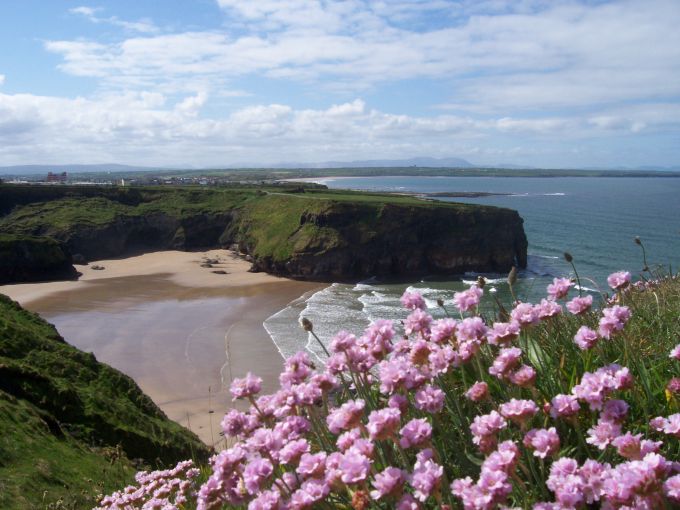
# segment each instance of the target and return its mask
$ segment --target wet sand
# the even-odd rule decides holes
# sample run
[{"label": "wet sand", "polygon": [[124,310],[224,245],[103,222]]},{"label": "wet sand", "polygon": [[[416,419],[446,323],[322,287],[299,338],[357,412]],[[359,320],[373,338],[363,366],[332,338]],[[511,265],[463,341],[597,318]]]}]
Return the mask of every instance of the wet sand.
[{"label": "wet sand", "polygon": [[[273,391],[278,385],[277,378],[283,360],[262,325],[263,321],[306,292],[323,288],[323,284],[293,281],[259,273],[248,273],[249,263],[224,250],[215,250],[205,253],[161,252],[123,259],[95,262],[106,269],[96,272],[91,266],[77,266],[84,274],[79,281],[0,286],[0,292],[8,295],[54,324],[68,342],[87,352],[93,352],[97,358],[131,376],[170,418],[190,428],[208,444],[219,446],[221,440],[219,423],[225,410],[233,406],[227,388],[230,380],[251,371],[264,379],[264,392]],[[222,260],[213,268],[199,267],[204,255]],[[211,270],[226,270],[228,275],[214,274]]]}]

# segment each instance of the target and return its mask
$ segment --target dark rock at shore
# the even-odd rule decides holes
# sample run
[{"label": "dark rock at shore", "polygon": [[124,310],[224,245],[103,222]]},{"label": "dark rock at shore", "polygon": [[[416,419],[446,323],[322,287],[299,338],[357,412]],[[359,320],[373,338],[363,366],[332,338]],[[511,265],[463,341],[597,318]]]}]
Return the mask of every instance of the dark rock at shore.
[{"label": "dark rock at shore", "polygon": [[71,280],[76,279],[81,274],[73,267],[71,256],[67,248],[53,239],[44,237],[22,236],[7,234],[0,234],[0,284],[22,282],[34,282],[58,279]]}]

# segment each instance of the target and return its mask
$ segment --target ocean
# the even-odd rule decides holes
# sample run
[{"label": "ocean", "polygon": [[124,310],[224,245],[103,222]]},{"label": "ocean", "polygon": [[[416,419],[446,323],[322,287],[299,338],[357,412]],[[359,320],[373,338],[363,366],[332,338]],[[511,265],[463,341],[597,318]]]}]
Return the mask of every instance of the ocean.
[{"label": "ocean", "polygon": [[[525,301],[536,301],[545,296],[545,287],[554,277],[574,275],[571,267],[563,258],[565,250],[573,256],[583,291],[598,294],[600,290],[606,291],[606,276],[615,270],[629,270],[634,276],[641,274],[643,266],[642,248],[633,242],[638,235],[644,244],[649,265],[675,270],[680,266],[680,178],[666,177],[639,178],[559,177],[553,178],[495,177],[339,177],[314,180],[334,189],[427,193],[440,192],[479,192],[504,194],[471,198],[441,198],[441,200],[489,205],[516,209],[522,217],[529,243],[527,268],[520,272],[515,290],[518,298]],[[303,316],[312,321],[316,333],[326,344],[340,328],[359,334],[371,321],[382,318],[398,320],[406,317],[398,299],[406,289],[417,290],[423,294],[433,315],[440,318],[444,313],[437,305],[437,299],[443,299],[449,312],[454,311],[451,302],[454,292],[465,288],[477,278],[477,273],[446,277],[434,276],[403,283],[392,283],[371,278],[355,285],[334,284],[321,291],[303,296],[264,322],[264,326],[283,355],[288,356],[305,347],[322,361],[325,356],[312,338],[301,333],[298,322]],[[510,296],[505,274],[485,274],[488,283],[483,306],[493,308],[493,296],[508,303]]]}]

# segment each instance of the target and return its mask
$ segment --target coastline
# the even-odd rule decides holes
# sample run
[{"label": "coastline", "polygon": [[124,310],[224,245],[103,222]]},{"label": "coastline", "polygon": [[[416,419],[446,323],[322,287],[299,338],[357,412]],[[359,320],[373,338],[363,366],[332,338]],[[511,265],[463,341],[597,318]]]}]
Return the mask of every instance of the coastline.
[{"label": "coastline", "polygon": [[[76,266],[83,274],[78,281],[49,282],[0,286],[0,291],[54,324],[68,342],[85,351],[93,352],[98,359],[130,375],[170,418],[191,429],[208,445],[218,446],[222,439],[219,434],[222,415],[231,407],[242,407],[242,402],[232,403],[227,389],[231,378],[241,377],[250,371],[263,378],[263,393],[276,390],[283,359],[263,326],[264,320],[307,292],[324,288],[324,284],[296,281],[261,273],[248,273],[251,264],[229,250],[210,250],[203,252],[155,252],[133,257],[92,262],[87,266]],[[206,258],[220,261],[209,267],[200,267]],[[104,266],[103,270],[92,269],[95,265]],[[226,271],[217,275],[211,271]]]}]

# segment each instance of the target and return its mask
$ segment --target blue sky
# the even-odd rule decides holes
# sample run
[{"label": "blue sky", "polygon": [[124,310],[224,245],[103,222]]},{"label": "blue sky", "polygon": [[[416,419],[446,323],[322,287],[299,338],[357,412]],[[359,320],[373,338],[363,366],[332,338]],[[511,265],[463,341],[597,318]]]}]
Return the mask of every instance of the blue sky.
[{"label": "blue sky", "polygon": [[680,3],[676,0],[609,1],[512,0],[168,0],[66,1],[24,0],[0,5],[0,165],[94,163],[204,167],[419,157],[461,157],[479,165],[512,164],[542,167],[591,167],[680,166]]}]

